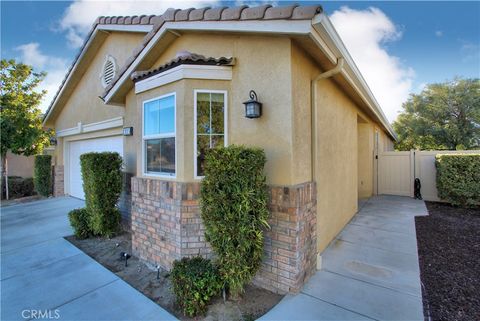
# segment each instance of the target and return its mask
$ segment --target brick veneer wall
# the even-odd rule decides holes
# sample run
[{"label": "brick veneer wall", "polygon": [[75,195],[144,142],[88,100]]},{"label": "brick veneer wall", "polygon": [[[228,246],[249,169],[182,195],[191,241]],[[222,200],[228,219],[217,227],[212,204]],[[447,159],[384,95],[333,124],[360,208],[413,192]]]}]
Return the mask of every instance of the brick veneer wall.
[{"label": "brick veneer wall", "polygon": [[[205,240],[203,226],[198,203],[200,183],[185,183],[132,177],[132,246],[134,255],[151,264],[170,269],[174,260],[199,255],[206,257],[212,257],[212,249]],[[254,280],[257,285],[278,293],[297,292],[316,269],[316,183],[308,183],[284,187],[270,187],[270,205],[271,215],[269,222],[271,229],[265,233],[265,256],[260,270]]]},{"label": "brick veneer wall", "polygon": [[54,168],[54,178],[53,195],[56,197],[65,195],[64,194],[64,166],[62,165],[55,165]]},{"label": "brick veneer wall", "polygon": [[265,234],[264,259],[260,270],[254,279],[254,284],[278,293],[298,292],[309,277],[315,272],[316,266],[316,185],[313,181],[297,185],[270,187],[270,202],[269,206],[271,214],[269,221],[270,228]]},{"label": "brick veneer wall", "polygon": [[200,215],[198,200],[200,185],[196,183],[183,183],[179,182],[155,180],[144,178],[132,177],[132,221],[131,225],[132,233],[132,248],[134,255],[147,262],[154,265],[159,265],[167,269],[171,268],[174,260],[184,257],[191,257],[199,255],[210,258],[212,252],[204,236],[204,229]]}]

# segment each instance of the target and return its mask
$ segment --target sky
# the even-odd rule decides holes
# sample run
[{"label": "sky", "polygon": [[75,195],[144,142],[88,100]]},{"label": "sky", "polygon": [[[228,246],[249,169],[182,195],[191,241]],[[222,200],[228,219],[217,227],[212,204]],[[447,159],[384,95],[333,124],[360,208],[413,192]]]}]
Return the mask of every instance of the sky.
[{"label": "sky", "polygon": [[480,78],[480,1],[460,2],[432,1],[424,2],[402,1],[314,1],[217,1],[213,0],[165,1],[90,1],[86,0],[64,1],[7,1],[1,0],[1,58],[14,59],[34,66],[36,71],[46,71],[48,75],[40,87],[48,92],[41,104],[41,109],[46,110],[93,23],[97,16],[110,15],[161,14],[169,7],[182,8],[226,5],[231,6],[243,4],[254,5],[269,3],[276,5],[301,4],[321,4],[331,20],[390,122],[394,120],[411,93],[419,93],[427,84],[447,81],[457,77]]}]

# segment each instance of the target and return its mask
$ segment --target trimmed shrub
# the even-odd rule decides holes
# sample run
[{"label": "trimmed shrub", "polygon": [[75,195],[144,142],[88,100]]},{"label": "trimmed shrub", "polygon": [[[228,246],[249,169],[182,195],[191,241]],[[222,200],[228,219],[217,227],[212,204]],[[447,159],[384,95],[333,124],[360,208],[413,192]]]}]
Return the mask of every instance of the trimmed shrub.
[{"label": "trimmed shrub", "polygon": [[84,239],[89,237],[91,233],[89,226],[89,214],[86,208],[81,208],[79,209],[75,209],[69,212],[68,216],[69,216],[70,223],[74,231],[75,236],[80,239]]},{"label": "trimmed shrub", "polygon": [[205,313],[208,305],[212,297],[218,295],[222,287],[222,283],[217,269],[210,260],[198,256],[193,258],[184,258],[179,261],[174,261],[172,272],[171,272],[173,287],[177,302],[182,309],[184,314],[189,317],[193,317],[199,314]]},{"label": "trimmed shrub", "polygon": [[206,229],[205,233],[206,239],[211,245],[217,256],[220,275],[233,296],[237,296],[243,292],[244,285],[251,281],[260,266],[263,254],[263,230],[268,227],[267,221],[269,214],[267,206],[268,196],[265,176],[263,170],[266,160],[263,150],[232,145],[227,147],[217,148],[209,150],[205,159],[205,175],[201,187],[201,215]]},{"label": "trimmed shrub", "polygon": [[116,207],[122,188],[122,172],[121,174],[122,158],[117,152],[103,152],[101,153],[87,153],[80,156],[81,168],[85,197],[86,207],[89,217],[89,227],[93,234],[103,236],[109,237],[116,233],[120,227],[120,212]]},{"label": "trimmed shrub", "polygon": [[41,195],[47,197],[52,193],[52,174],[51,161],[52,155],[36,155],[34,162],[34,184],[36,192]]},{"label": "trimmed shrub", "polygon": [[[35,191],[34,187],[33,178],[24,178],[17,176],[8,176],[9,196],[11,198],[18,198],[35,195]],[[2,197],[6,196],[5,184],[2,184]]]},{"label": "trimmed shrub", "polygon": [[438,197],[456,206],[471,207],[480,206],[480,154],[438,154],[436,157],[436,164],[437,174],[436,178],[438,194]]}]

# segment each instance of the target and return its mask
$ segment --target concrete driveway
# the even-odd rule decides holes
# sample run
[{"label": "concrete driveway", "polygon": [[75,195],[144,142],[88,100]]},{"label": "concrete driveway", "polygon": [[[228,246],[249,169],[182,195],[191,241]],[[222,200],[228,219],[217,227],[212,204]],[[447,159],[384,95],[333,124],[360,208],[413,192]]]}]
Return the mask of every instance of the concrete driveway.
[{"label": "concrete driveway", "polygon": [[405,197],[389,196],[380,196],[369,199],[366,203],[362,203],[360,211],[322,254],[322,269],[313,275],[299,294],[286,296],[281,302],[260,319],[268,320],[424,320],[414,216],[429,215],[424,202]]},{"label": "concrete driveway", "polygon": [[60,320],[177,320],[173,316],[65,240],[62,237],[72,234],[67,215],[70,210],[84,206],[84,202],[73,198],[64,197],[44,200],[1,208],[1,320],[55,319]]}]

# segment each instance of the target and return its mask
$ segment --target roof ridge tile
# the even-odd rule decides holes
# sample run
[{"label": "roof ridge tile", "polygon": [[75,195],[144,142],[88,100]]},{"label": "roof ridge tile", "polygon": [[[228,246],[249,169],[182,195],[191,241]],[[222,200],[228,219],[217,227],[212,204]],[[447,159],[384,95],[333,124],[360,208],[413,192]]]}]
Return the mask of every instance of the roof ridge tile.
[{"label": "roof ridge tile", "polygon": [[256,20],[263,19],[265,12],[268,8],[272,7],[272,5],[268,4],[260,6],[247,8],[243,10],[242,10],[240,18],[242,20]]},{"label": "roof ridge tile", "polygon": [[229,7],[222,11],[221,20],[240,20],[241,15],[243,10],[247,8],[250,8],[246,5],[240,5],[242,6],[233,7]]}]

